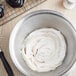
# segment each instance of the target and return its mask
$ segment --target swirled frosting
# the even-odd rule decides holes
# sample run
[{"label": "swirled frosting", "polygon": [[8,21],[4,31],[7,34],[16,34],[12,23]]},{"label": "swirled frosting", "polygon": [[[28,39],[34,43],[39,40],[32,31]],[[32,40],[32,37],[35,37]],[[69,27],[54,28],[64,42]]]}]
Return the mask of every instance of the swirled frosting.
[{"label": "swirled frosting", "polygon": [[24,39],[24,47],[22,49],[22,55],[26,63],[29,67],[30,68],[35,71],[40,72],[47,72],[53,70],[54,70],[59,66],[61,65],[64,59],[66,51],[66,45],[65,40],[63,36],[60,31],[57,30],[52,28],[42,28],[44,29],[39,29],[33,32],[27,36],[28,37]]}]

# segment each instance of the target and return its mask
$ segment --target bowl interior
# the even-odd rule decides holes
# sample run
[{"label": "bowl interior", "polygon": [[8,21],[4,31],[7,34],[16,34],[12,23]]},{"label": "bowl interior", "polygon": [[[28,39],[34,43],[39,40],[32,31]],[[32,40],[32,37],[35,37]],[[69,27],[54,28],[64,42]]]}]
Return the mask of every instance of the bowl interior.
[{"label": "bowl interior", "polygon": [[[34,13],[30,15],[27,15],[29,16],[23,18],[16,26],[12,33],[10,40],[10,51],[11,57],[14,63],[19,70],[25,74],[31,76],[57,76],[62,74],[68,70],[72,65],[74,62],[76,51],[75,52],[76,48],[76,44],[75,33],[73,28],[69,22],[70,21],[68,21],[63,17],[57,14],[45,12],[39,13],[41,12],[38,12]],[[33,71],[27,66],[25,61],[23,59],[21,54],[21,50],[24,38],[30,33],[35,30],[37,29],[41,29],[39,28],[54,28],[60,31],[61,31],[61,32],[64,36],[66,40],[67,48],[66,52],[67,50],[66,56],[64,60],[62,65],[57,68],[56,70],[44,73],[38,73]]]}]

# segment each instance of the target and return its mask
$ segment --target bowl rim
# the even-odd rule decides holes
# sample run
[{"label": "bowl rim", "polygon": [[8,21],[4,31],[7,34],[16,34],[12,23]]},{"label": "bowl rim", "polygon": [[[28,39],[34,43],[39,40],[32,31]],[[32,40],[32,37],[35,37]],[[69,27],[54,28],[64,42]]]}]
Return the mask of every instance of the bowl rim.
[{"label": "bowl rim", "polygon": [[[68,22],[71,26],[70,27],[74,33],[75,39],[76,37],[76,33],[75,35],[76,31],[73,25],[69,20],[68,18],[67,18],[61,13],[57,11],[51,10],[37,10],[39,11],[35,11],[30,13],[26,15],[20,20],[19,21],[14,28],[10,36],[9,43],[9,50],[10,56],[17,69],[22,73],[27,76],[27,75],[30,76],[32,76],[23,70],[23,69],[18,62],[15,56],[13,49],[13,47],[12,47],[14,43],[15,35],[17,34],[17,30],[18,30],[22,23],[22,21],[23,23],[25,19],[26,20],[33,16],[40,14],[50,14],[55,15],[63,19]],[[74,63],[75,63],[76,59],[76,54],[75,57],[72,62],[68,67],[68,68],[63,71],[64,72],[59,73],[59,76],[63,75],[70,70]]]}]

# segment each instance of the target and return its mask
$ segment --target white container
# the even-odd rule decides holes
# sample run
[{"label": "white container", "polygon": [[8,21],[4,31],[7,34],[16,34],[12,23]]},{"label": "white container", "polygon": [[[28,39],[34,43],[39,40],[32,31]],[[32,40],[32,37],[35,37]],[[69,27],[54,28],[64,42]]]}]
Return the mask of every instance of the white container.
[{"label": "white container", "polygon": [[76,0],[64,0],[63,3],[64,7],[67,9],[71,9],[75,7],[76,5]]}]

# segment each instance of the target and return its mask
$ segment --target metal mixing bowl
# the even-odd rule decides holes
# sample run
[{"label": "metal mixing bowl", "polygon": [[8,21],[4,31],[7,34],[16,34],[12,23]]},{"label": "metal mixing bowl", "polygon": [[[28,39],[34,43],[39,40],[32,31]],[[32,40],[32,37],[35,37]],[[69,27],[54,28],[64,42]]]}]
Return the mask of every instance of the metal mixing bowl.
[{"label": "metal mixing bowl", "polygon": [[[9,47],[10,51],[10,55],[12,59],[12,60],[15,65],[20,71],[21,72],[25,75],[28,76],[59,76],[63,74],[69,70],[71,68],[75,61],[76,57],[76,37],[75,33],[76,35],[75,29],[74,29],[72,24],[60,13],[55,11],[45,10],[38,10],[40,11],[36,11],[31,13],[27,15],[16,24],[15,28],[14,28],[10,37]],[[61,31],[61,32],[64,36],[66,40],[67,49],[66,52],[67,50],[66,56],[64,60],[62,65],[57,68],[56,70],[44,73],[40,73],[32,71],[26,64],[23,59],[21,53],[22,44],[24,39],[28,34],[37,29],[44,28],[48,28],[46,27],[50,28],[54,28],[60,31]]]}]

